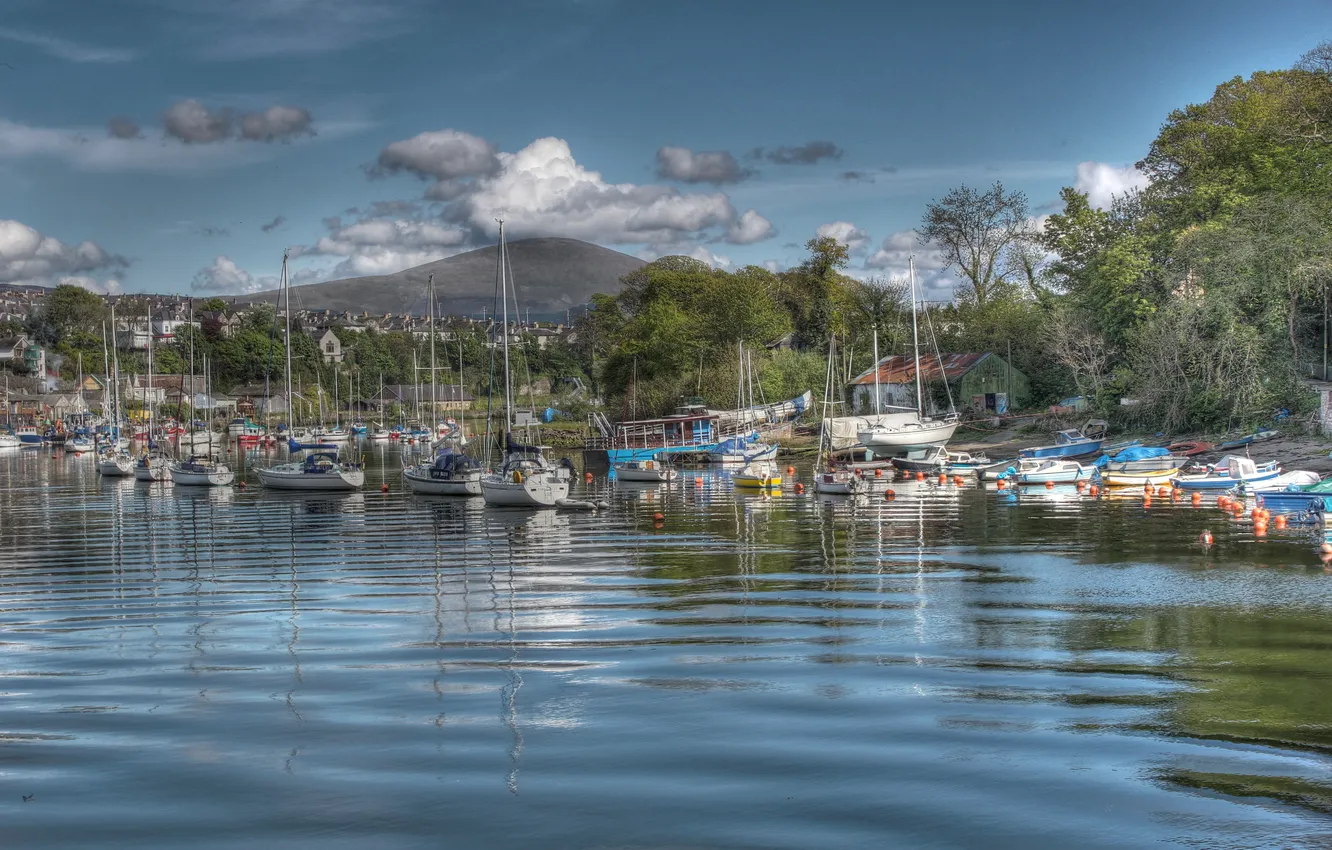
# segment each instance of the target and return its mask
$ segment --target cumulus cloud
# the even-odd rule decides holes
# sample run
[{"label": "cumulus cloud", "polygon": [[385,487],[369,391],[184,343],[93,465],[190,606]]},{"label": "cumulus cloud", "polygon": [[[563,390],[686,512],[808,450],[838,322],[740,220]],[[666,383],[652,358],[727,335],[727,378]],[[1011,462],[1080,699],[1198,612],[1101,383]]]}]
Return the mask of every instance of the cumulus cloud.
[{"label": "cumulus cloud", "polygon": [[494,146],[486,140],[465,132],[445,128],[444,130],[423,132],[412,138],[391,143],[380,152],[376,166],[371,169],[372,175],[378,176],[405,171],[423,178],[433,178],[444,181],[493,173],[500,167]]},{"label": "cumulus cloud", "polygon": [[261,225],[260,228],[262,232],[270,232],[278,228],[284,224],[286,220],[284,215],[278,215],[269,222]]},{"label": "cumulus cloud", "polygon": [[390,274],[459,253],[467,247],[469,231],[427,221],[396,219],[367,219],[348,224],[335,217],[324,222],[330,231],[312,246],[300,250],[302,255],[336,256],[344,258],[332,271],[338,276],[356,276]]},{"label": "cumulus cloud", "polygon": [[106,281],[100,282],[93,276],[97,273],[115,273],[128,267],[129,261],[123,257],[109,252],[90,240],[74,245],[66,244],[16,220],[0,220],[0,283],[50,285],[66,281],[90,288],[107,285]]},{"label": "cumulus cloud", "polygon": [[854,170],[842,171],[838,178],[846,182],[852,182],[875,183],[875,175],[869,172]]},{"label": "cumulus cloud", "polygon": [[0,28],[0,39],[28,45],[36,47],[57,58],[76,63],[119,63],[131,61],[137,57],[132,50],[83,45],[72,41],[42,34],[8,28]]},{"label": "cumulus cloud", "polygon": [[950,298],[954,281],[948,272],[948,265],[941,250],[932,245],[921,245],[914,230],[905,230],[893,233],[883,239],[880,247],[865,260],[864,268],[885,273],[892,277],[906,277],[909,270],[909,261],[914,256],[918,290],[923,296],[935,301],[940,298]]},{"label": "cumulus cloud", "polygon": [[639,254],[640,258],[650,262],[665,256],[686,256],[700,261],[718,269],[725,269],[731,267],[732,263],[729,257],[716,254],[703,245],[678,243],[661,243],[646,246]]},{"label": "cumulus cloud", "polygon": [[223,294],[248,294],[276,287],[280,280],[275,276],[256,277],[239,267],[230,257],[218,255],[212,265],[199,270],[194,276],[191,282],[191,288],[195,291]]},{"label": "cumulus cloud", "polygon": [[819,225],[816,229],[816,236],[820,238],[831,237],[847,247],[850,254],[858,254],[863,252],[871,241],[867,232],[850,222],[842,221],[836,221]]},{"label": "cumulus cloud", "polygon": [[799,146],[783,146],[767,149],[761,147],[753,149],[750,154],[751,159],[764,159],[777,165],[798,165],[813,164],[823,159],[840,159],[845,151],[829,140],[815,140]]},{"label": "cumulus cloud", "polygon": [[726,241],[735,244],[750,244],[770,238],[776,235],[776,230],[770,221],[753,209],[749,209],[731,224],[727,231]]},{"label": "cumulus cloud", "polygon": [[233,116],[231,109],[223,108],[212,110],[192,98],[174,103],[163,115],[164,129],[167,135],[186,143],[204,144],[223,140],[231,135]]},{"label": "cumulus cloud", "polygon": [[240,119],[240,135],[243,139],[269,142],[277,140],[285,141],[301,135],[314,135],[311,113],[307,109],[292,106],[274,105],[262,111],[243,114]]},{"label": "cumulus cloud", "polygon": [[110,119],[107,124],[107,134],[109,138],[118,139],[134,139],[142,137],[141,130],[137,123],[126,117],[117,116]]},{"label": "cumulus cloud", "polygon": [[1085,161],[1077,165],[1075,189],[1088,195],[1088,201],[1091,206],[1102,209],[1109,209],[1115,196],[1121,196],[1132,190],[1145,188],[1149,182],[1148,177],[1133,166],[1116,167],[1108,164],[1094,161]]},{"label": "cumulus cloud", "polygon": [[762,261],[761,266],[774,274],[783,271],[784,267],[778,260],[772,259],[769,259]]},{"label": "cumulus cloud", "polygon": [[754,174],[752,169],[742,168],[736,158],[728,151],[713,151],[695,152],[687,148],[664,146],[657,151],[657,174],[660,178],[689,183],[710,183],[715,185],[738,182]]},{"label": "cumulus cloud", "polygon": [[56,278],[54,282],[60,285],[71,285],[86,289],[97,294],[108,295],[120,294],[123,290],[121,282],[115,278],[100,280],[84,275],[77,276],[65,276]]}]

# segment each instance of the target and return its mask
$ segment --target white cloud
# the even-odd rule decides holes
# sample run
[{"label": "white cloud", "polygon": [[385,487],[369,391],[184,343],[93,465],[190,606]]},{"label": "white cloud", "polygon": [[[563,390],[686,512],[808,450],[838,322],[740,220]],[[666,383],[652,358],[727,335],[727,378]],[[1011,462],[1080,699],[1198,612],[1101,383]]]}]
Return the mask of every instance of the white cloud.
[{"label": "white cloud", "polygon": [[[121,138],[110,135],[105,127],[63,129],[36,127],[0,119],[0,160],[54,159],[86,172],[128,172],[170,174],[192,174],[268,161],[284,154],[287,146],[272,146],[234,139],[227,139],[209,144],[186,143],[176,138]],[[366,125],[359,122],[321,123],[321,137],[325,140],[337,138],[362,130]],[[314,144],[312,139],[297,139],[292,146]]]},{"label": "white cloud", "polygon": [[1108,164],[1094,161],[1086,161],[1078,164],[1076,168],[1076,181],[1074,187],[1077,191],[1086,193],[1091,206],[1101,209],[1109,209],[1115,196],[1121,196],[1133,189],[1144,189],[1149,183],[1148,177],[1133,166],[1116,167]]},{"label": "white cloud", "polygon": [[894,277],[906,278],[909,272],[909,262],[914,256],[918,292],[920,296],[929,300],[945,300],[950,298],[955,281],[949,273],[947,264],[942,251],[933,246],[919,244],[915,230],[906,230],[896,232],[884,238],[879,248],[865,260],[864,268]]},{"label": "white cloud", "polygon": [[863,252],[869,244],[870,238],[867,232],[850,222],[842,221],[837,221],[819,225],[816,229],[816,236],[820,238],[831,237],[846,246],[851,254],[858,254]]},{"label": "white cloud", "polygon": [[344,257],[331,272],[336,276],[358,276],[390,274],[447,257],[465,250],[469,235],[467,231],[430,222],[400,219],[367,219],[344,226],[337,218],[328,222],[330,232],[313,246],[304,249],[300,252],[302,256],[317,255]]},{"label": "white cloud", "polygon": [[431,177],[444,181],[492,173],[500,167],[494,147],[486,140],[465,132],[445,128],[444,130],[424,132],[412,138],[391,143],[380,152],[374,172],[380,175],[402,171],[406,171],[422,177]]},{"label": "white cloud", "polygon": [[252,112],[242,115],[240,121],[240,134],[243,139],[261,141],[287,140],[302,135],[313,135],[311,114],[307,109],[292,106],[274,105],[260,112]]},{"label": "white cloud", "polygon": [[277,287],[279,280],[276,276],[257,277],[237,266],[235,262],[226,256],[217,256],[212,264],[196,273],[191,283],[191,288],[196,291],[229,294],[247,294]]},{"label": "white cloud", "polygon": [[728,230],[726,240],[733,244],[750,244],[770,238],[776,235],[776,230],[770,221],[753,209],[749,209],[731,224]]},{"label": "white cloud", "polygon": [[0,28],[0,39],[30,45],[43,50],[54,57],[77,63],[122,63],[135,59],[136,55],[132,50],[82,45],[65,39],[9,28]]},{"label": "white cloud", "polygon": [[657,174],[660,178],[690,183],[705,183],[720,184],[737,182],[753,175],[752,169],[743,169],[732,154],[726,151],[714,151],[696,152],[684,147],[664,146],[657,151]]},{"label": "white cloud", "polygon": [[777,273],[784,270],[784,266],[778,261],[774,259],[768,259],[761,262],[762,267],[773,273]]},{"label": "white cloud", "polygon": [[729,257],[716,254],[706,247],[702,245],[683,243],[663,243],[647,245],[637,256],[650,262],[665,256],[685,256],[698,260],[715,268],[722,269],[730,268],[732,263]]},{"label": "white cloud", "polygon": [[51,285],[66,281],[89,288],[104,287],[116,281],[98,281],[93,275],[98,272],[114,272],[125,268],[130,264],[124,257],[108,252],[96,243],[85,241],[75,245],[66,244],[16,220],[0,220],[0,283]]},{"label": "white cloud", "polygon": [[286,58],[342,50],[361,44],[419,30],[431,6],[423,0],[243,0],[210,3],[197,0],[156,0],[155,4],[163,10],[162,23],[175,41],[185,42],[186,47],[205,59],[234,62],[277,56]]},{"label": "white cloud", "polygon": [[56,279],[56,283],[62,285],[74,285],[96,293],[105,295],[120,294],[123,290],[120,281],[115,279],[100,280],[87,276],[67,276]]},{"label": "white cloud", "polygon": [[575,161],[566,141],[550,137],[538,139],[516,153],[499,153],[500,172],[480,179],[471,195],[460,202],[463,217],[479,230],[492,237],[498,231],[495,219],[503,217],[512,236],[562,236],[604,243],[673,243],[718,226],[730,226],[738,217],[725,193],[683,193],[669,186],[607,183],[598,172],[588,170]]}]

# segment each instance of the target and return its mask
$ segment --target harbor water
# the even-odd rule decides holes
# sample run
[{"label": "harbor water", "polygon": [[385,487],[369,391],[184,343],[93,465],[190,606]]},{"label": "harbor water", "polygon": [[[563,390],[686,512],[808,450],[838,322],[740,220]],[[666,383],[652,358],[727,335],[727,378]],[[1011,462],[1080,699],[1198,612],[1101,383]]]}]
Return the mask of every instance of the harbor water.
[{"label": "harbor water", "polygon": [[573,497],[595,492],[611,506],[595,513],[487,509],[479,500],[415,497],[403,491],[397,448],[370,450],[366,492],[337,496],[265,492],[259,485],[205,491],[97,477],[90,459],[17,449],[0,456],[0,837],[3,847],[382,848],[738,848],[1325,847],[1332,843],[1332,580],[1318,554],[1321,531],[1293,527],[1257,540],[1250,527],[1205,504],[1082,495],[1069,486],[1021,493],[912,480],[861,498],[736,493],[723,472],[690,471],[671,485],[575,484]]}]

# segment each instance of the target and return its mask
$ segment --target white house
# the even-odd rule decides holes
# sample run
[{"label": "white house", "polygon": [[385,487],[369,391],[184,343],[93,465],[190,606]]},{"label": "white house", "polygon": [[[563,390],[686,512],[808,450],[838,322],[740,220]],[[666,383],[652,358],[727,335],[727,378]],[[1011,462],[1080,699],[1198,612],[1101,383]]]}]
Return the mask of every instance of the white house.
[{"label": "white house", "polygon": [[319,348],[325,363],[342,363],[344,357],[340,340],[332,329],[326,329],[317,340]]}]

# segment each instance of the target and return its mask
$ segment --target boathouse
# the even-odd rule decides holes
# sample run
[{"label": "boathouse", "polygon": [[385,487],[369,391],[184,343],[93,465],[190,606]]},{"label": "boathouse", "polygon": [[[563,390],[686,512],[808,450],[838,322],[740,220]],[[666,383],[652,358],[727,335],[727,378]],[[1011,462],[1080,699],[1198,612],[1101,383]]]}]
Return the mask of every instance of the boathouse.
[{"label": "boathouse", "polygon": [[[999,414],[1024,407],[1030,403],[1029,379],[1000,356],[990,353],[923,355],[920,363],[926,413],[946,412],[947,404],[944,380],[952,394],[953,403],[958,410]],[[881,408],[896,407],[914,408],[916,404],[916,376],[914,358],[909,355],[897,354],[884,357],[877,366]],[[874,413],[875,369],[870,368],[854,378],[850,387],[852,409],[857,414]]]}]

